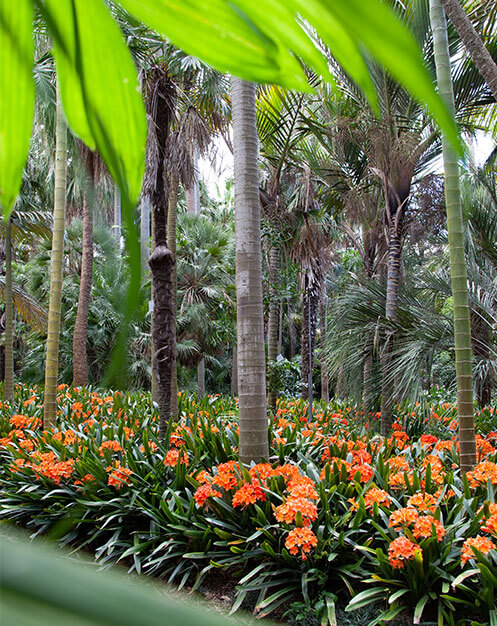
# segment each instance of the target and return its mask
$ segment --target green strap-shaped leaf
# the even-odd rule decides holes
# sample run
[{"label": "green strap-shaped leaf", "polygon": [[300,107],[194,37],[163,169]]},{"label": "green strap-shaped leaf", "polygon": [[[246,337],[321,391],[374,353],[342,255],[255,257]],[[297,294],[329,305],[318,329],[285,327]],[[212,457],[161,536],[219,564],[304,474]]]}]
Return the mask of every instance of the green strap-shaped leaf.
[{"label": "green strap-shaped leaf", "polygon": [[[326,37],[324,29],[329,15],[336,19],[356,42],[362,43],[372,56],[390,72],[393,77],[417,99],[425,104],[452,144],[462,150],[455,122],[439,95],[435,91],[433,82],[424,64],[420,49],[413,36],[387,5],[379,0],[334,0],[330,2],[323,0],[292,0],[305,18],[315,23],[316,16],[321,15],[320,22],[315,26],[333,53],[334,47],[333,42]],[[349,72],[352,79],[357,80],[353,73]]]},{"label": "green strap-shaped leaf", "polygon": [[69,125],[91,148],[96,146],[112,175],[121,188],[121,192],[132,204],[139,197],[143,175],[146,138],[146,120],[136,70],[119,29],[102,0],[45,0],[45,16],[52,34],[63,105]]},{"label": "green strap-shaped leaf", "polygon": [[121,0],[120,4],[127,10],[152,28],[168,37],[172,43],[180,47],[190,54],[198,57],[222,71],[228,71],[253,81],[278,83],[299,89],[307,89],[307,84],[302,67],[286,46],[282,45],[280,36],[270,34],[264,23],[243,11],[240,3],[223,0]]},{"label": "green strap-shaped leaf", "polygon": [[16,0],[15,2],[7,1],[0,2],[0,203],[4,217],[10,213],[20,189],[23,169],[27,159],[33,122],[34,100],[35,91],[32,72],[34,53],[32,31],[33,9],[32,0]]}]

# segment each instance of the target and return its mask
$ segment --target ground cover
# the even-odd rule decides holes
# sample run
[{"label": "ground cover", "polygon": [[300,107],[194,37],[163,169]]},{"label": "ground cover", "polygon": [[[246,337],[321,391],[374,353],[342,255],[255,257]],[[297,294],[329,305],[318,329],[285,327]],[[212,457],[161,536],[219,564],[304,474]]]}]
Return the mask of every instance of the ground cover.
[{"label": "ground cover", "polygon": [[478,464],[473,472],[461,476],[457,464],[456,413],[453,403],[405,404],[397,408],[397,418],[390,437],[383,439],[376,434],[378,416],[336,403],[315,406],[311,422],[307,417],[307,407],[302,401],[282,400],[269,424],[271,455],[269,462],[241,468],[237,462],[237,408],[235,398],[179,396],[180,421],[170,427],[164,444],[158,440],[158,425],[147,394],[99,393],[60,386],[58,426],[52,433],[41,430],[42,398],[39,389],[18,385],[13,405],[4,404],[0,421],[0,452],[1,516],[38,534],[52,533],[63,544],[91,551],[102,565],[121,561],[134,572],[162,577],[177,586],[198,589],[222,571],[237,581],[232,610],[250,606],[261,617],[292,606],[292,613],[304,619],[311,613],[324,623],[334,621],[337,605],[361,611],[375,601],[384,608],[378,620],[393,619],[408,609],[414,623],[497,624],[495,603],[497,551],[497,428],[492,408],[478,414]]}]

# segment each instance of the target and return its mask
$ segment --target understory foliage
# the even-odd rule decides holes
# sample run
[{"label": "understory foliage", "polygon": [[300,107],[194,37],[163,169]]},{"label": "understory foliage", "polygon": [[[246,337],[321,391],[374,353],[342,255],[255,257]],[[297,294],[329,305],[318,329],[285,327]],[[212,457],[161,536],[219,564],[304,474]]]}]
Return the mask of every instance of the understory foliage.
[{"label": "understory foliage", "polygon": [[477,417],[481,432],[477,435],[478,463],[473,472],[461,476],[457,466],[456,411],[453,403],[398,405],[394,427],[388,439],[375,434],[378,417],[338,403],[315,405],[311,423],[304,401],[281,400],[268,425],[271,445],[270,461],[243,468],[237,461],[237,399],[214,396],[199,398],[179,394],[180,421],[169,428],[165,444],[158,442],[158,422],[147,394],[98,393],[59,386],[57,429],[41,431],[42,395],[38,389],[17,385],[14,404],[4,403],[0,420],[1,518],[26,527],[34,535],[49,533],[63,544],[92,551],[101,565],[124,561],[131,571],[161,577],[179,587],[199,588],[215,570],[224,570],[238,582],[232,611],[249,606],[261,617],[274,611],[314,609],[323,623],[335,623],[336,604],[358,611],[376,601],[383,609],[374,624],[409,611],[414,623],[479,624],[496,622],[497,562],[497,422],[492,409],[483,409]]}]

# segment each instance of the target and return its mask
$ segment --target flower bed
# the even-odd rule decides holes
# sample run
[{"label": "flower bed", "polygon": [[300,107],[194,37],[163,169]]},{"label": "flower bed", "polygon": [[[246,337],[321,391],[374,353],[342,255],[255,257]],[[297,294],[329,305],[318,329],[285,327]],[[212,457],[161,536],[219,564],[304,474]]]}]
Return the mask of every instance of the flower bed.
[{"label": "flower bed", "polygon": [[497,507],[494,491],[497,485],[497,433],[487,430],[494,423],[491,409],[484,413],[485,433],[477,436],[479,463],[472,473],[461,477],[457,465],[455,410],[451,404],[429,407],[421,405],[399,407],[391,436],[384,440],[375,433],[377,418],[337,404],[316,406],[312,422],[307,422],[307,408],[301,401],[281,401],[268,429],[272,448],[270,461],[247,468],[237,464],[237,408],[235,399],[214,397],[196,400],[183,394],[179,399],[181,421],[170,428],[165,447],[158,440],[157,417],[151,413],[149,397],[145,395],[99,394],[60,386],[58,428],[50,432],[41,431],[42,404],[38,390],[18,385],[14,406],[4,405],[0,425],[1,517],[26,527],[34,534],[50,532],[64,544],[92,550],[102,565],[124,560],[132,571],[163,577],[180,587],[189,584],[196,590],[213,570],[228,569],[240,579],[233,611],[250,598],[258,615],[267,615],[280,606],[297,600],[321,613],[318,617],[332,621],[337,600],[354,610],[375,601],[384,603],[383,619],[390,619],[409,606],[416,624],[423,618],[455,625],[475,620],[497,620],[494,596],[497,590]]}]

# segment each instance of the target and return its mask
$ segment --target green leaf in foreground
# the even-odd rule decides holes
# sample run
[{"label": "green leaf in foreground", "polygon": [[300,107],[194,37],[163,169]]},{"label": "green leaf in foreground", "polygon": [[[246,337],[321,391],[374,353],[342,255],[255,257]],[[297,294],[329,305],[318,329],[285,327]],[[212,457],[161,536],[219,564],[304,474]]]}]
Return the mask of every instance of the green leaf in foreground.
[{"label": "green leaf in foreground", "polygon": [[35,89],[32,74],[34,56],[32,31],[33,9],[31,0],[16,0],[16,2],[0,1],[0,174],[0,203],[4,217],[10,213],[21,187],[22,173],[28,154],[33,121]]},{"label": "green leaf in foreground", "polygon": [[60,557],[61,551],[22,541],[17,534],[0,538],[0,585],[2,589],[2,600],[0,608],[0,623],[22,626],[88,626],[100,624],[110,626],[209,626],[232,626],[240,621],[226,617],[200,603],[196,607],[190,598],[188,604],[163,593],[149,582],[130,578],[115,571],[98,572],[94,566]]}]

